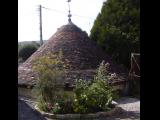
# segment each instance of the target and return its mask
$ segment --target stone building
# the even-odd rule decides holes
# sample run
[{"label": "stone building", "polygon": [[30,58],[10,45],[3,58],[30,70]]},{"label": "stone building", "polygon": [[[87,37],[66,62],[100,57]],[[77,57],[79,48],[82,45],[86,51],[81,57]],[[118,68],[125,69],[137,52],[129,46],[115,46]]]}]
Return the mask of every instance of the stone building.
[{"label": "stone building", "polygon": [[19,94],[21,91],[22,87],[26,86],[27,87],[34,86],[36,83],[36,75],[35,73],[32,69],[33,60],[37,58],[45,55],[50,52],[54,54],[58,53],[60,49],[61,50],[62,50],[64,58],[68,59],[69,61],[69,65],[71,66],[68,75],[68,77],[64,83],[67,81],[70,85],[74,84],[74,82],[75,78],[79,78],[88,79],[92,78],[95,73],[95,71],[100,63],[104,60],[110,64],[110,67],[109,72],[118,74],[121,77],[118,77],[123,79],[115,81],[114,82],[119,84],[122,81],[123,84],[126,79],[127,71],[123,68],[118,65],[116,65],[110,57],[105,53],[103,51],[94,41],[90,40],[90,39],[85,31],[83,31],[78,27],[70,20],[69,22],[68,20],[68,24],[64,25],[57,29],[57,32],[44,44],[30,57],[22,64],[19,66],[18,71],[18,76]]}]

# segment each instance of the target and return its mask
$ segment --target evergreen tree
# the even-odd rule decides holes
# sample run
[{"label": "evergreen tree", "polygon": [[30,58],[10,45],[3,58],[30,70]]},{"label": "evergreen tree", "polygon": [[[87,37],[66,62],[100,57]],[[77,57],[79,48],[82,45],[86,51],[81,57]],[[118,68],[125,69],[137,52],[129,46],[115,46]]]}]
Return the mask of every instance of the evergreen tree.
[{"label": "evergreen tree", "polygon": [[130,56],[131,52],[139,52],[140,46],[140,40],[139,42],[140,36],[140,30],[139,26],[140,18],[140,0],[107,0],[105,3],[104,1],[101,11],[98,15],[91,30],[91,36],[90,34],[91,39],[97,42],[106,52],[108,54],[116,61],[128,67],[129,67],[130,60]]}]

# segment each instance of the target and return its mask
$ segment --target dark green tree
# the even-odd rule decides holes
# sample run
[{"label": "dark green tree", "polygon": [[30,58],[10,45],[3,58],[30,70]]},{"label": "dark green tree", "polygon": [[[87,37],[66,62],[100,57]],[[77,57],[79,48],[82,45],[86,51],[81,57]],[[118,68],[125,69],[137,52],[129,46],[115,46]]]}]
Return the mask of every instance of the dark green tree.
[{"label": "dark green tree", "polygon": [[32,41],[31,44],[34,45],[39,48],[40,47],[40,43],[39,43],[36,41]]},{"label": "dark green tree", "polygon": [[24,45],[19,48],[18,54],[18,58],[20,58],[24,61],[30,57],[38,48],[38,47],[32,44],[26,44],[28,45]]},{"label": "dark green tree", "polygon": [[101,11],[98,15],[91,30],[90,38],[98,43],[106,52],[108,54],[118,63],[122,64],[128,67],[129,67],[130,60],[130,56],[131,52],[139,52],[140,46],[140,40],[139,42],[140,36],[140,30],[139,26],[140,18],[140,0],[107,0],[105,3],[104,1]]}]

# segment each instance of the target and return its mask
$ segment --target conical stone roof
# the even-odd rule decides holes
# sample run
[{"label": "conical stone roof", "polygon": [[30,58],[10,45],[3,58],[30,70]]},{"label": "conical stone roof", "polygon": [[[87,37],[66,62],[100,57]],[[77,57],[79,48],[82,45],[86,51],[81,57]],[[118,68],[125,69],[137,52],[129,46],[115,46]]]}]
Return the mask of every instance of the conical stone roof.
[{"label": "conical stone roof", "polygon": [[57,29],[57,32],[44,44],[30,57],[22,64],[19,66],[18,71],[18,84],[26,84],[31,85],[35,84],[36,75],[32,70],[32,64],[33,60],[37,58],[45,55],[50,52],[56,54],[54,53],[58,53],[61,49],[63,51],[63,55],[68,61],[69,59],[70,69],[72,71],[85,71],[84,73],[86,74],[86,71],[91,71],[96,69],[100,63],[104,60],[109,63],[110,63],[110,72],[120,73],[124,73],[126,72],[122,68],[117,65],[113,64],[113,62],[110,57],[105,54],[97,45],[94,41],[90,40],[87,34],[74,24],[71,22],[67,23],[69,24],[64,25]]}]

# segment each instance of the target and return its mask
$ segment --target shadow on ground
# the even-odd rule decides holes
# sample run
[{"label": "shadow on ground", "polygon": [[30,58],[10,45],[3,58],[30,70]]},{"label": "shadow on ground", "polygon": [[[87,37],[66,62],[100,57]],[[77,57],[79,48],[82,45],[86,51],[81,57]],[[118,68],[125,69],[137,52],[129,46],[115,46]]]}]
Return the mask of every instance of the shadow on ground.
[{"label": "shadow on ground", "polygon": [[48,120],[46,119],[42,116],[42,115],[35,111],[28,105],[23,101],[18,99],[18,120]]}]

